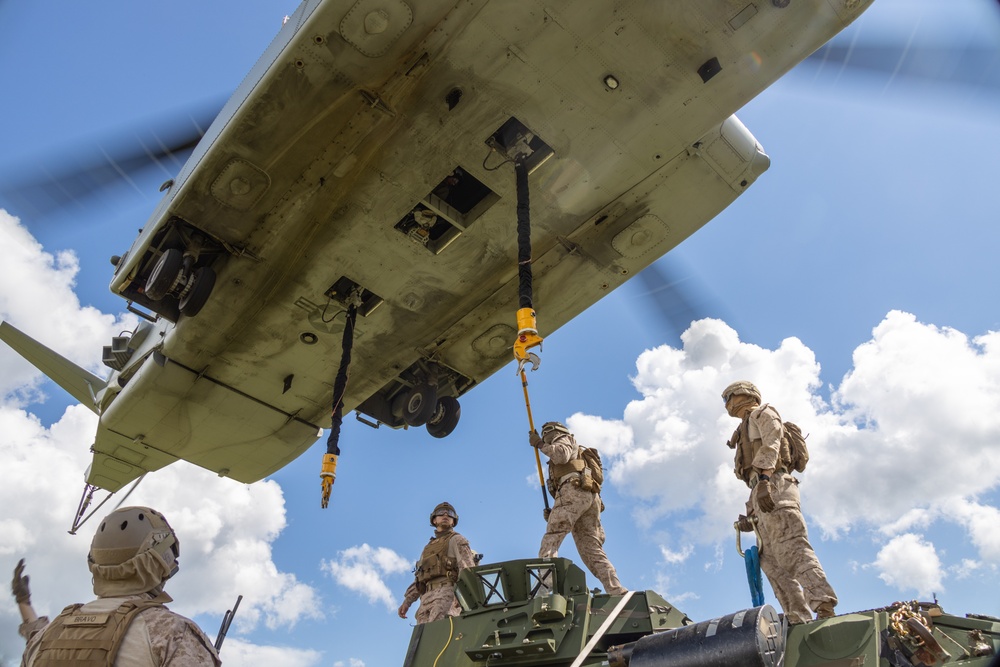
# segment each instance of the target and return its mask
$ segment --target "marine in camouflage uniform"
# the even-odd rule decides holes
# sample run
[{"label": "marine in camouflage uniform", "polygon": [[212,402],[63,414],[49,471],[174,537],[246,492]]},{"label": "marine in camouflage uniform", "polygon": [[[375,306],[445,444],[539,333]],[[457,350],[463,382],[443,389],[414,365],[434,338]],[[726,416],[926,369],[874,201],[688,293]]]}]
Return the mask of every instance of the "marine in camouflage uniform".
[{"label": "marine in camouflage uniform", "polygon": [[572,533],[579,555],[588,569],[602,584],[608,594],[619,595],[627,592],[618,579],[616,571],[604,551],[605,533],[599,516],[603,508],[599,485],[594,481],[582,455],[582,449],[565,426],[558,422],[549,422],[543,425],[541,437],[534,431],[529,432],[529,442],[549,458],[548,488],[555,501],[547,517],[546,532],[542,539],[539,551],[539,558],[555,558],[566,535]]},{"label": "marine in camouflage uniform", "polygon": [[419,598],[420,604],[415,616],[417,623],[421,624],[459,615],[461,608],[455,595],[455,588],[459,572],[463,569],[475,566],[476,558],[466,538],[454,531],[459,518],[454,508],[448,503],[442,503],[435,507],[430,517],[430,522],[436,532],[424,549],[414,569],[415,580],[406,590],[403,601],[398,610],[398,616],[405,619],[410,606]]},{"label": "marine in camouflage uniform", "polygon": [[167,609],[163,604],[172,600],[163,590],[163,583],[178,570],[179,545],[176,536],[162,515],[148,507],[125,507],[114,511],[103,520],[93,540],[88,558],[97,600],[69,606],[51,622],[45,617],[36,617],[30,601],[29,577],[23,574],[23,558],[15,569],[11,587],[24,619],[19,631],[28,641],[21,663],[22,667],[45,667],[58,664],[72,664],[87,667],[104,665],[146,667],[217,667],[222,664],[212,643],[194,622]]},{"label": "marine in camouflage uniform", "polygon": [[[783,444],[783,424],[777,411],[768,404],[761,405],[760,391],[751,382],[737,381],[728,386],[722,394],[728,414],[742,421],[727,445],[735,449],[735,474],[752,489],[747,503],[748,517],[756,517],[762,540],[760,563],[789,622],[794,624],[811,621],[814,610],[818,618],[832,618],[838,600],[808,539],[807,529],[800,507],[799,481],[790,475],[790,455],[787,444]],[[738,526],[745,531],[752,531],[752,523],[742,516]]]}]

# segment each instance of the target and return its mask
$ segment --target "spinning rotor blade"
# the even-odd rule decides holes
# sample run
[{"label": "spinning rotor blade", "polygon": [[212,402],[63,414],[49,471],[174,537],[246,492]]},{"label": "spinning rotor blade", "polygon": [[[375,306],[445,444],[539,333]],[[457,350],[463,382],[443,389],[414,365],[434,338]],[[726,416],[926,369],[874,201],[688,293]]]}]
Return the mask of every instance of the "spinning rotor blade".
[{"label": "spinning rotor blade", "polygon": [[678,338],[688,329],[693,321],[709,317],[718,317],[729,322],[730,320],[717,301],[708,295],[701,281],[689,271],[684,271],[678,261],[668,256],[653,263],[637,275],[642,291],[638,296],[651,305],[651,310],[666,330]]},{"label": "spinning rotor blade", "polygon": [[[845,32],[804,60],[803,67],[812,67],[823,73],[837,75],[845,71],[886,74],[891,82],[898,78],[917,82],[966,85],[989,93],[1000,91],[1000,50],[996,38],[1000,32],[1000,0],[988,0],[988,4],[972,2],[963,4],[961,13],[947,0],[934,2],[929,0],[923,3],[914,2],[913,15],[915,22],[901,30],[870,28],[863,38],[857,31],[852,38]],[[954,39],[945,39],[931,31],[921,30],[921,24],[935,25],[943,21],[951,22],[950,32],[954,33]]]},{"label": "spinning rotor blade", "polygon": [[144,195],[132,178],[151,168],[160,168],[164,181],[176,175],[220,109],[222,104],[203,105],[153,129],[136,130],[62,154],[41,159],[33,164],[19,164],[4,169],[0,174],[0,205],[16,213],[40,216],[74,205],[81,205],[94,195],[124,183]]},{"label": "spinning rotor blade", "polygon": [[886,73],[892,78],[898,77],[945,83],[958,83],[980,87],[993,91],[1000,91],[1000,49],[984,46],[969,45],[943,46],[922,46],[902,49],[892,45],[852,44],[831,42],[810,56],[804,63],[836,74],[846,69]]}]

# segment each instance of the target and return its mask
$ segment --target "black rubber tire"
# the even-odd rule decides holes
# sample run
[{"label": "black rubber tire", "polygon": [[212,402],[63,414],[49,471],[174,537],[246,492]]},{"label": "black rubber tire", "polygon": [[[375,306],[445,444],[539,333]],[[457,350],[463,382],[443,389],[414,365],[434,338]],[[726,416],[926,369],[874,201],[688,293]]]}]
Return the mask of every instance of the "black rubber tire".
[{"label": "black rubber tire", "polygon": [[446,437],[452,433],[456,427],[461,417],[461,408],[457,398],[450,396],[444,396],[439,400],[434,414],[425,426],[430,435],[436,438],[442,438]]},{"label": "black rubber tire", "polygon": [[164,298],[174,284],[183,266],[183,253],[177,249],[169,249],[163,252],[147,279],[144,291],[145,296],[151,300],[158,301]]},{"label": "black rubber tire", "polygon": [[437,394],[436,387],[425,383],[414,385],[406,395],[402,410],[402,419],[410,426],[422,426],[432,417],[437,407]]},{"label": "black rubber tire", "polygon": [[180,301],[179,305],[180,313],[189,317],[197,315],[210,297],[216,280],[215,271],[210,267],[199,267],[194,273],[192,286]]}]

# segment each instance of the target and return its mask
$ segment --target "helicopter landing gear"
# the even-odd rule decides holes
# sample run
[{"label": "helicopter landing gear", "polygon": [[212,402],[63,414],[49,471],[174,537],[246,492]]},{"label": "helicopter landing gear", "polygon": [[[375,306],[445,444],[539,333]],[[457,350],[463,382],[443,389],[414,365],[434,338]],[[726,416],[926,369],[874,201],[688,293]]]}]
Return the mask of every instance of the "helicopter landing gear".
[{"label": "helicopter landing gear", "polygon": [[197,268],[180,296],[179,306],[181,314],[191,317],[195,316],[206,303],[214,287],[216,276],[214,270],[208,266]]},{"label": "helicopter landing gear", "polygon": [[182,279],[183,259],[183,253],[176,249],[169,249],[163,252],[147,279],[144,292],[147,297],[155,301],[161,300],[170,292],[175,289]]},{"label": "helicopter landing gear", "polygon": [[408,426],[420,426],[426,424],[436,411],[437,405],[437,391],[435,386],[427,383],[422,383],[414,386],[404,394],[401,409],[401,416]]},{"label": "helicopter landing gear", "polygon": [[160,301],[169,296],[173,296],[178,300],[180,313],[190,317],[195,316],[206,303],[214,288],[216,277],[214,270],[208,266],[193,268],[197,260],[196,254],[172,248],[164,251],[150,273],[144,289],[145,296],[154,301]]},{"label": "helicopter landing gear", "polygon": [[435,411],[426,424],[426,428],[429,434],[436,438],[444,438],[451,434],[459,422],[461,415],[461,408],[457,399],[451,396],[445,396],[438,400]]}]

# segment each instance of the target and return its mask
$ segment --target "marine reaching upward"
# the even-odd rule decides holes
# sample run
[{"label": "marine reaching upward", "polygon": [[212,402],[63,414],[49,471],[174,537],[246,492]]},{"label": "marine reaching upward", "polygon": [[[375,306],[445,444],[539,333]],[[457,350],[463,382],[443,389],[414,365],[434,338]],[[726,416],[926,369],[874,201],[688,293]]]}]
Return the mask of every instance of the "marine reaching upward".
[{"label": "marine reaching upward", "polygon": [[163,584],[178,571],[179,541],[163,515],[149,507],[123,507],[105,517],[93,539],[88,557],[96,601],[68,606],[50,623],[47,617],[37,617],[30,603],[29,577],[23,574],[24,560],[20,561],[14,571],[12,590],[24,620],[18,631],[28,640],[21,667],[40,667],[44,665],[99,665],[141,667],[216,667],[222,663],[212,643],[194,622],[167,609],[163,604],[173,599],[163,591]]},{"label": "marine reaching upward", "polygon": [[785,432],[785,427],[776,409],[767,404],[761,405],[761,394],[755,385],[746,381],[738,381],[728,385],[722,395],[728,415],[742,420],[727,445],[735,450],[735,474],[752,490],[747,504],[748,518],[742,517],[738,524],[742,531],[752,530],[752,518],[756,516],[763,543],[760,553],[760,566],[766,575],[789,622],[793,624],[811,621],[815,610],[818,619],[833,617],[837,598],[808,539],[807,529],[800,507],[798,481],[789,474],[793,459]]},{"label": "marine reaching upward", "polygon": [[399,617],[405,619],[410,606],[419,598],[420,605],[415,617],[418,624],[430,622],[461,614],[461,608],[455,596],[455,588],[459,572],[463,569],[475,566],[476,558],[466,538],[453,530],[460,518],[451,504],[444,502],[436,506],[430,516],[430,523],[435,529],[435,534],[424,548],[414,570],[415,580],[406,590],[403,601],[398,610]]},{"label": "marine reaching upward", "polygon": [[603,477],[596,479],[594,469],[588,462],[586,448],[580,446],[565,426],[557,421],[543,424],[541,436],[534,431],[529,431],[529,442],[549,458],[547,487],[556,501],[547,516],[547,526],[539,551],[539,558],[554,558],[558,556],[558,550],[567,534],[572,533],[581,559],[594,576],[600,580],[606,592],[613,595],[621,595],[627,592],[618,579],[616,571],[603,549],[605,534],[600,518],[603,505],[599,492]]}]

